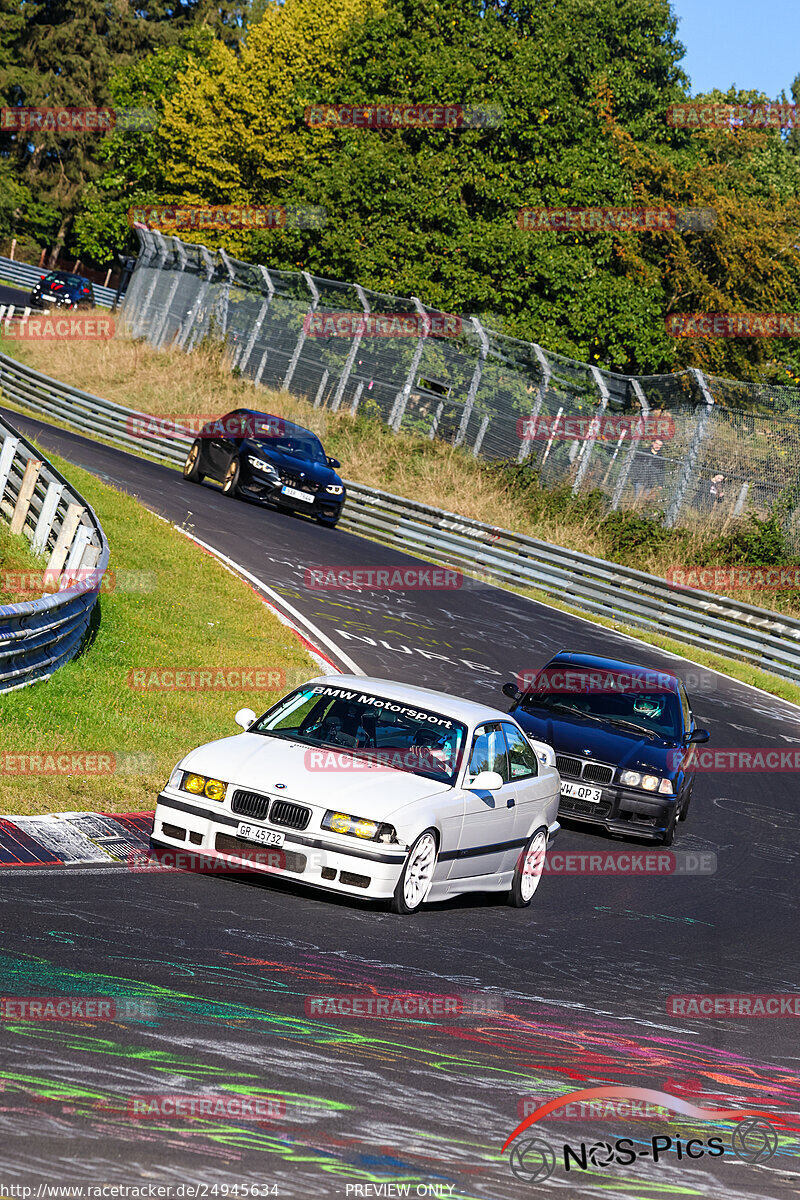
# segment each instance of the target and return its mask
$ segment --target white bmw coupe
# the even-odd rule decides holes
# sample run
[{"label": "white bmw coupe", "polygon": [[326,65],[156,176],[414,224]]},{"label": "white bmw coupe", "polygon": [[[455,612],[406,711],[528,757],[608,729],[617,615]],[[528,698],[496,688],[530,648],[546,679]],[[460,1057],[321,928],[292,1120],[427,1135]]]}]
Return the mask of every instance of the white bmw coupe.
[{"label": "white bmw coupe", "polygon": [[425,901],[476,891],[506,892],[513,907],[528,906],[538,885],[548,846],[557,833],[560,781],[551,748],[529,739],[508,713],[443,693],[367,677],[338,675],[313,679],[296,689],[259,718],[249,709],[239,710],[235,719],[245,732],[195,748],[175,768],[157,802],[151,841],[154,847],[198,851],[205,858],[223,858],[236,869],[260,870],[340,893],[389,900],[394,912],[409,914]]}]

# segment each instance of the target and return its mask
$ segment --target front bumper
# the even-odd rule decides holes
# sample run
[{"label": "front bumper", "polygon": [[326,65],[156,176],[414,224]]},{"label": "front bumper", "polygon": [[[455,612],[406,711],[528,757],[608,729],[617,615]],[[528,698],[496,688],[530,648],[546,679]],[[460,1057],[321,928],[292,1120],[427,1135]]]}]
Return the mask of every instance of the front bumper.
[{"label": "front bumper", "polygon": [[279,507],[291,511],[331,520],[337,519],[344,505],[344,496],[328,496],[323,492],[316,493],[312,502],[297,499],[282,493],[282,484],[274,484],[264,477],[259,477],[254,473],[250,478],[243,481],[239,489],[241,494],[251,499]]},{"label": "front bumper", "polygon": [[[677,799],[675,795],[646,794],[640,791],[613,785],[590,784],[601,791],[601,799],[597,802],[575,799],[561,795],[558,812],[559,818],[600,826],[613,833],[656,841],[661,840],[672,819]],[[584,781],[564,778],[564,782],[584,785]]]},{"label": "front bumper", "polygon": [[250,820],[250,824],[267,827],[283,834],[284,842],[280,849],[237,838],[237,826],[249,818],[237,816],[221,806],[212,810],[203,803],[194,804],[190,798],[161,792],[155,811],[152,839],[156,846],[183,851],[194,851],[198,856],[230,864],[231,871],[248,870],[289,879],[339,893],[375,899],[391,899],[407,856],[406,847],[367,843],[343,847],[337,836],[311,830],[301,833],[264,821]]}]

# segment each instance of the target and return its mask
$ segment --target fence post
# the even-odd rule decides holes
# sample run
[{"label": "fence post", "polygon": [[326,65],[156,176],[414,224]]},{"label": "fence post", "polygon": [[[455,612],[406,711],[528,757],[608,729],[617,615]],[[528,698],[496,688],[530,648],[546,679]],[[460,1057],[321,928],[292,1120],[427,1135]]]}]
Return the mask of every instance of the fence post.
[{"label": "fence post", "polygon": [[476,459],[480,452],[486,431],[488,427],[490,419],[489,415],[485,414],[482,420],[480,428],[473,447],[473,455]]},{"label": "fence post", "polygon": [[10,533],[13,535],[22,533],[28,514],[33,496],[43,464],[42,460],[30,459],[27,462],[17,498],[10,526]]},{"label": "fence post", "polygon": [[646,421],[650,411],[650,407],[638,379],[633,378],[629,381],[639,404],[641,417],[632,436],[631,445],[614,486],[612,494],[611,507],[612,511],[616,511],[620,505],[622,496],[643,434]]},{"label": "fence post", "polygon": [[[362,338],[362,334],[360,330],[354,337],[343,369],[336,388],[331,405],[331,411],[337,411],[341,403],[347,383],[349,379]],[[354,285],[357,294],[363,310],[365,317],[370,313],[370,308],[362,286]]]},{"label": "fence post", "polygon": [[166,240],[158,230],[149,231],[155,246],[155,262],[152,266],[153,277],[143,301],[132,324],[132,333],[134,337],[140,337],[144,334],[151,304],[160,278],[160,274],[166,259]]},{"label": "fence post", "polygon": [[54,519],[65,485],[57,480],[51,480],[48,485],[42,507],[34,533],[31,546],[33,553],[42,553],[45,547],[51,531]]},{"label": "fence post", "polygon": [[703,398],[704,404],[698,416],[695,430],[686,456],[683,463],[675,493],[667,511],[664,522],[666,527],[673,527],[676,523],[689,486],[696,469],[702,447],[711,427],[711,415],[715,402],[703,373],[698,368],[690,368],[691,372],[694,376]]},{"label": "fence post", "polygon": [[222,284],[220,292],[214,304],[212,315],[214,322],[215,330],[222,341],[225,337],[228,324],[228,315],[232,283],[235,277],[235,271],[225,250],[221,248],[217,251],[220,260],[228,275],[227,280]]},{"label": "fence post", "polygon": [[61,529],[47,566],[48,571],[60,572],[63,566],[81,520],[86,510],[82,505],[72,503],[68,506]]},{"label": "fence post", "polygon": [[139,253],[135,261],[124,298],[121,302],[121,313],[132,332],[137,321],[139,296],[144,286],[145,269],[149,266],[153,254],[155,244],[150,232],[144,226],[136,224],[135,228],[139,241]]},{"label": "fence post", "polygon": [[174,278],[165,303],[163,318],[149,340],[155,349],[160,349],[163,345],[167,332],[171,307],[181,280],[187,262],[187,258],[181,240],[175,236],[170,239],[173,250],[178,259],[179,268],[174,274]]},{"label": "fence post", "polygon": [[[478,319],[473,316],[472,321],[474,330],[480,341],[480,350],[470,383],[466,401],[457,433],[453,444],[458,447],[464,442],[475,402],[484,364],[489,351],[489,342],[486,332]],[[474,450],[476,457],[485,432],[485,423],[481,428]]]},{"label": "fence post", "polygon": [[11,468],[19,446],[20,439],[15,436],[9,436],[4,440],[0,454],[0,505],[2,503]]},{"label": "fence post", "polygon": [[313,408],[318,408],[321,403],[323,394],[329,378],[329,370],[326,368],[323,373],[313,404]]},{"label": "fence post", "polygon": [[387,424],[395,433],[399,431],[417,373],[430,329],[430,320],[419,298],[411,297],[418,316],[422,318],[422,331],[419,336],[406,377],[403,387],[397,394],[388,418]]},{"label": "fence post", "polygon": [[259,264],[258,269],[267,288],[267,294],[262,303],[253,325],[248,339],[240,354],[235,357],[232,364],[234,368],[238,367],[241,373],[245,371],[253,350],[274,294],[275,289],[267,268]]},{"label": "fence post", "polygon": [[303,278],[312,297],[311,304],[305,316],[282,386],[284,390],[288,390],[301,355],[308,333],[309,320],[315,311],[320,298],[320,294],[312,277],[308,272],[303,272]]},{"label": "fence post", "polygon": [[203,318],[204,308],[215,266],[213,258],[208,250],[203,244],[198,247],[206,268],[206,277],[201,284],[195,302],[182,323],[176,344],[182,350],[190,351],[196,342],[195,331],[196,323]]},{"label": "fence post", "polygon": [[572,490],[572,495],[577,495],[586,476],[599,429],[599,415],[606,411],[609,399],[609,392],[602,374],[597,366],[592,366],[591,370],[600,393],[600,407],[591,424],[588,437],[583,448],[581,459]]},{"label": "fence post", "polygon": [[530,448],[534,438],[536,424],[552,374],[550,365],[539,344],[533,344],[533,349],[542,369],[542,379],[539,387],[527,421],[527,427],[530,431],[530,436],[523,437],[517,461],[520,465],[530,454]]}]

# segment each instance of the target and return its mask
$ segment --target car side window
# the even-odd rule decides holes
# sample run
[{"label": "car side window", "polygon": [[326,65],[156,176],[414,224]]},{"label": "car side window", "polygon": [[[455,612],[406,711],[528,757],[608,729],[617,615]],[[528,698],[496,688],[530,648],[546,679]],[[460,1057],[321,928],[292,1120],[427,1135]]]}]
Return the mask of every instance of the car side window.
[{"label": "car side window", "polygon": [[525,737],[516,727],[504,722],[502,727],[507,743],[510,768],[510,776],[512,781],[538,775],[538,760],[532,747]]},{"label": "car side window", "polygon": [[693,720],[692,713],[687,694],[682,684],[679,689],[679,693],[683,719],[684,730],[688,732],[691,728]]},{"label": "car side window", "polygon": [[468,779],[472,779],[483,771],[494,771],[501,775],[504,784],[510,780],[507,750],[500,723],[490,723],[476,728],[473,740],[468,771]]}]

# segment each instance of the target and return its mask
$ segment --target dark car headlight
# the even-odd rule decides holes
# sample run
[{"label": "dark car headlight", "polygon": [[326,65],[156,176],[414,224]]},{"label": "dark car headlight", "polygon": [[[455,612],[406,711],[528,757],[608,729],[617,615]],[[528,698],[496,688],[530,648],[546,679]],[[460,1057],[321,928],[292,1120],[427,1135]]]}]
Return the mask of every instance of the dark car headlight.
[{"label": "dark car headlight", "polygon": [[344,487],[340,485],[328,485],[325,489],[325,493],[329,495],[342,495],[344,491]]},{"label": "dark car headlight", "polygon": [[253,468],[273,477],[277,480],[279,478],[278,473],[275,467],[267,461],[248,454],[248,462]]}]

